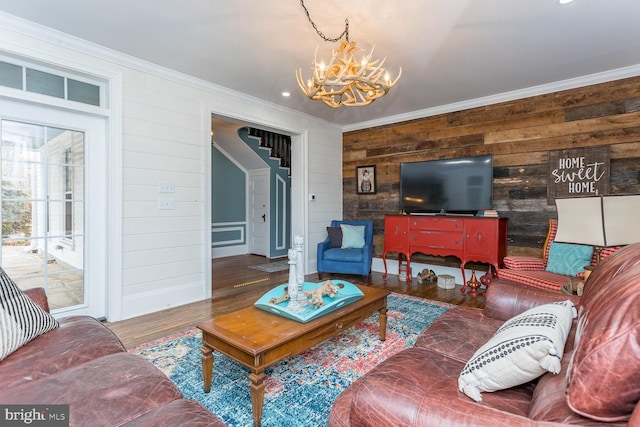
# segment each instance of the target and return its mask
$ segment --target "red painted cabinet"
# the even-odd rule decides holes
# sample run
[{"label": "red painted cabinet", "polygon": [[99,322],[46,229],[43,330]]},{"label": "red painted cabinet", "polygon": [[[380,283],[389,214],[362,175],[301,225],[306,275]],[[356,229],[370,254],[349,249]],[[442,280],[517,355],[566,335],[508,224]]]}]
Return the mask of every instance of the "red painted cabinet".
[{"label": "red painted cabinet", "polygon": [[[387,273],[386,256],[388,252],[397,252],[399,257],[399,261],[401,264],[403,255],[406,257],[408,266],[410,257],[409,248],[408,221],[408,216],[385,216],[385,229],[384,241],[383,262],[385,270],[382,278],[387,278]],[[410,282],[410,275],[408,270],[407,277]]]},{"label": "red painted cabinet", "polygon": [[411,216],[391,215],[385,217],[385,228],[383,261],[385,269],[384,278],[387,274],[386,258],[387,252],[398,252],[401,261],[403,255],[407,257],[407,282],[411,281],[410,266],[411,254],[419,252],[427,255],[442,256],[457,256],[460,260],[464,285],[466,281],[464,267],[466,263],[471,261],[491,264],[497,271],[506,255],[507,245],[507,218],[458,217],[452,216]]},{"label": "red painted cabinet", "polygon": [[385,216],[385,225],[384,248],[385,252],[391,251],[407,253],[406,249],[408,248],[408,239],[407,216]]},{"label": "red painted cabinet", "polygon": [[507,251],[507,218],[467,218],[465,228],[465,262],[473,261],[491,264],[497,270],[502,263]]},{"label": "red painted cabinet", "polygon": [[410,250],[411,254],[418,252],[430,255],[443,256],[454,256],[461,258],[463,254],[464,246],[464,219],[459,217],[443,216],[410,216],[409,225],[409,230]]}]

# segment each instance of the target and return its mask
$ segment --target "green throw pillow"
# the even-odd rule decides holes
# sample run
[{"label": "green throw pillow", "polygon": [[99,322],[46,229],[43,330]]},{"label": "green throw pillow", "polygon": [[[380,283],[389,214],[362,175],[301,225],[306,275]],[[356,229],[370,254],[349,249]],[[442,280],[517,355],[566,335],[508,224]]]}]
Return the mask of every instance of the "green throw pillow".
[{"label": "green throw pillow", "polygon": [[593,253],[593,246],[552,242],[550,246],[549,254],[546,271],[569,276],[575,276],[580,272],[584,271],[584,267],[590,265]]},{"label": "green throw pillow", "polygon": [[364,235],[365,230],[365,226],[356,226],[345,224],[340,224],[342,232],[342,249],[350,248],[354,248],[359,249],[363,248],[365,244]]}]

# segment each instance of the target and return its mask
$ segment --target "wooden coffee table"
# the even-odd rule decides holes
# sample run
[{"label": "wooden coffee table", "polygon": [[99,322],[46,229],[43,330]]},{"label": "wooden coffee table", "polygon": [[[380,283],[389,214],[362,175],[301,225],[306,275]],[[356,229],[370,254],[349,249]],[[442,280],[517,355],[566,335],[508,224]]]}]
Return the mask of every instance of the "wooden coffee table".
[{"label": "wooden coffee table", "polygon": [[379,311],[379,335],[381,340],[385,340],[387,317],[387,297],[390,291],[363,286],[357,286],[364,294],[363,298],[307,323],[301,323],[257,308],[253,306],[208,320],[196,326],[202,331],[202,367],[205,393],[210,391],[214,361],[213,350],[218,351],[250,369],[249,379],[254,425],[260,427],[264,395],[265,369],[283,359],[294,356],[311,347],[336,335],[360,321],[366,319],[375,311]]}]

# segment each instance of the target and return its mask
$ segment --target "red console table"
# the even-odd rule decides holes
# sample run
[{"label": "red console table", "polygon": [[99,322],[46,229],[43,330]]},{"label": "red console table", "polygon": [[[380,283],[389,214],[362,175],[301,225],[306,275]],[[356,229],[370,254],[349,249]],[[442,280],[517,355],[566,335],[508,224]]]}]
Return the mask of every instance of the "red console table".
[{"label": "red console table", "polygon": [[460,266],[463,279],[462,293],[466,286],[465,264],[470,261],[488,263],[497,270],[501,265],[506,254],[507,246],[507,219],[503,218],[427,215],[387,215],[385,219],[384,245],[383,260],[385,271],[383,278],[387,276],[386,256],[388,252],[398,252],[400,263],[404,255],[407,260],[407,282],[411,282],[411,274],[410,263],[412,254],[419,252],[427,255],[442,256],[457,256],[461,262]]}]

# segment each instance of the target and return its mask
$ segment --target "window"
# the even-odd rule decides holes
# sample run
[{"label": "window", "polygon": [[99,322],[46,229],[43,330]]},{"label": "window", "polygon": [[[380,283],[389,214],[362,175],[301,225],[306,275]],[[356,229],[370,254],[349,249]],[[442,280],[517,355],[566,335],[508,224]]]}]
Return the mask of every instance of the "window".
[{"label": "window", "polygon": [[65,220],[64,231],[64,238],[70,240],[73,234],[73,176],[71,164],[71,148],[69,147],[65,149],[64,156],[64,196],[65,200],[64,215]]},{"label": "window", "polygon": [[45,71],[37,68],[25,65],[19,65],[4,61],[0,61],[0,86],[2,86],[25,91],[95,106],[103,106],[104,100],[102,95],[103,85],[98,82],[83,81],[79,78],[73,78],[65,76],[62,72],[57,73],[50,70]]},{"label": "window", "polygon": [[108,193],[108,157],[107,135],[109,104],[108,96],[109,79],[2,52],[0,56],[0,190],[2,237],[0,264],[21,288],[44,287],[54,315],[87,314],[97,318],[105,317],[107,309],[108,267]]},{"label": "window", "polygon": [[[84,132],[10,120],[0,120],[2,174],[1,189],[2,213],[2,266],[20,287],[26,288],[33,285],[44,286],[50,295],[52,309],[84,303],[84,141]],[[70,289],[69,298],[56,300],[54,293]]]}]

